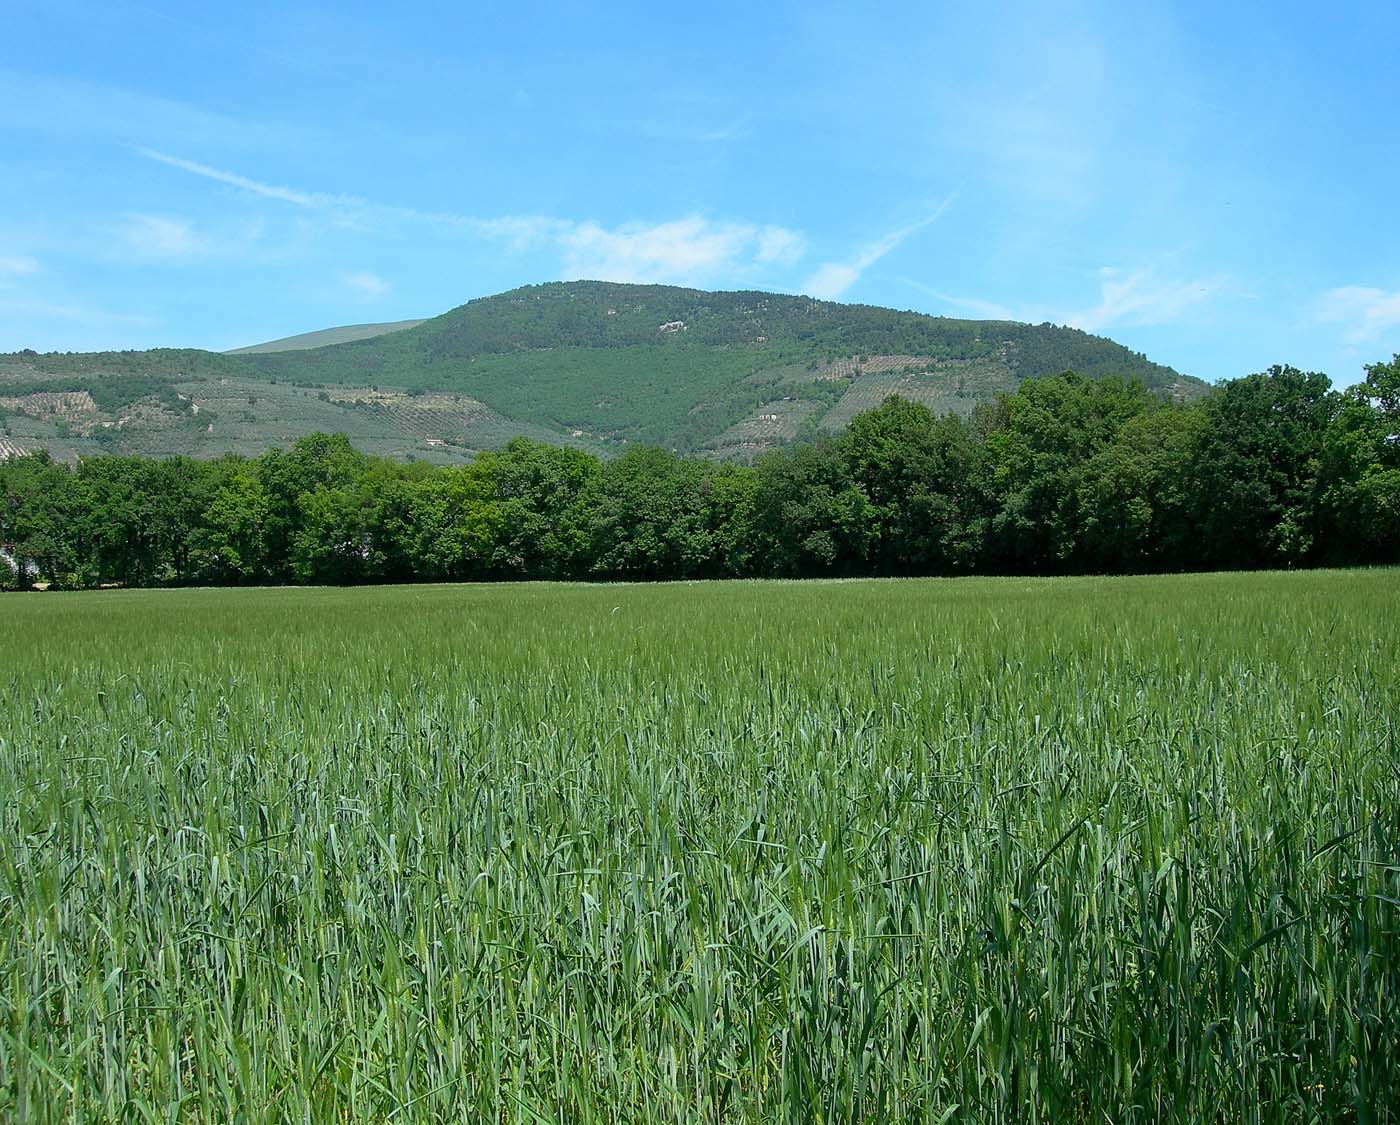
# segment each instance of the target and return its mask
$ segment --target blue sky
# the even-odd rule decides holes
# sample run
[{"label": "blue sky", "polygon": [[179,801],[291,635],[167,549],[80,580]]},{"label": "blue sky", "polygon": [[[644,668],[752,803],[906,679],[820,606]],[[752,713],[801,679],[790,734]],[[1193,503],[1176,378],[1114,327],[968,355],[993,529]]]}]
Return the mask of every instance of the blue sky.
[{"label": "blue sky", "polygon": [[1211,381],[1286,361],[1353,383],[1365,364],[1400,350],[1400,4],[1380,3],[535,5],[529,3],[195,6],[62,1],[9,7],[0,77],[0,351],[179,345],[220,349],[332,325],[423,316],[520,284],[577,276],[781,290],[944,314],[1074,323]]}]

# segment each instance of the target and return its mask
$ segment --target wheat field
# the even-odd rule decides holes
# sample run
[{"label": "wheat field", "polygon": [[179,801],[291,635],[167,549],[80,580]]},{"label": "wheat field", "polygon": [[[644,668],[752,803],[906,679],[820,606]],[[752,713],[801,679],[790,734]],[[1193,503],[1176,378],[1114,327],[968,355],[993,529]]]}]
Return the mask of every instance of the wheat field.
[{"label": "wheat field", "polygon": [[1400,1092],[1400,571],[1131,578],[92,592],[0,597],[0,1118],[19,1121],[974,1122],[1391,1121]]}]

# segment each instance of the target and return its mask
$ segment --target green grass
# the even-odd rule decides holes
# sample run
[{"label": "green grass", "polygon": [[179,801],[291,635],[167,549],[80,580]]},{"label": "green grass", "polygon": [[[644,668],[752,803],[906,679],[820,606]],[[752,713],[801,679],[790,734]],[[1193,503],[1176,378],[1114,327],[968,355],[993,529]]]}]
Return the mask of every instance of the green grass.
[{"label": "green grass", "polygon": [[1377,571],[1156,578],[85,593],[0,598],[7,645],[0,673],[0,1116],[8,1120],[377,1121],[1388,1121],[1400,1102],[1400,572]]}]

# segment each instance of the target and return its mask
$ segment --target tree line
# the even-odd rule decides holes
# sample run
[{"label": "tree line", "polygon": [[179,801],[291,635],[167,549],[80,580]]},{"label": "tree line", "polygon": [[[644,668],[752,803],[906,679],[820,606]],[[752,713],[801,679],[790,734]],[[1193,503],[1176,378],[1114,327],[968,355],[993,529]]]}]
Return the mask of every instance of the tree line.
[{"label": "tree line", "polygon": [[1373,564],[1400,562],[1400,361],[1369,365],[1364,383],[1335,392],[1326,376],[1282,366],[1221,384],[1197,402],[1173,405],[1135,382],[1064,375],[1030,381],[963,418],[896,398],[856,418],[845,433],[764,454],[753,465],[720,464],[641,446],[607,461],[578,450],[519,439],[460,468],[396,462],[359,453],[343,435],[313,435],[255,458],[228,456],[211,461],[100,456],[68,466],[41,453],[0,461],[0,578],[21,587],[43,582],[62,587],[557,579],[643,580],[692,578],[1107,572]]}]

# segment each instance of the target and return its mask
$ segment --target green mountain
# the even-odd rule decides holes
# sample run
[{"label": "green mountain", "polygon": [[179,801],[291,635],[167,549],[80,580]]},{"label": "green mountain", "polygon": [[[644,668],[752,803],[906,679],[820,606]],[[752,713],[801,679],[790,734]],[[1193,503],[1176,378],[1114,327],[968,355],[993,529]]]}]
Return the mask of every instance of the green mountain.
[{"label": "green mountain", "polygon": [[1205,385],[1097,335],[1047,324],[963,320],[758,292],[718,292],[585,281],[531,286],[471,302],[427,321],[328,330],[225,354],[186,350],[80,354],[23,352],[0,357],[0,439],[7,449],[49,448],[61,458],[100,451],[211,456],[225,452],[255,453],[316,430],[343,431],[364,449],[389,456],[454,462],[519,435],[604,449],[642,441],[716,457],[746,457],[794,439],[841,428],[856,414],[895,394],[964,414],[1024,379],[1072,370],[1091,377],[1121,374],[1177,398],[1204,394]]}]

